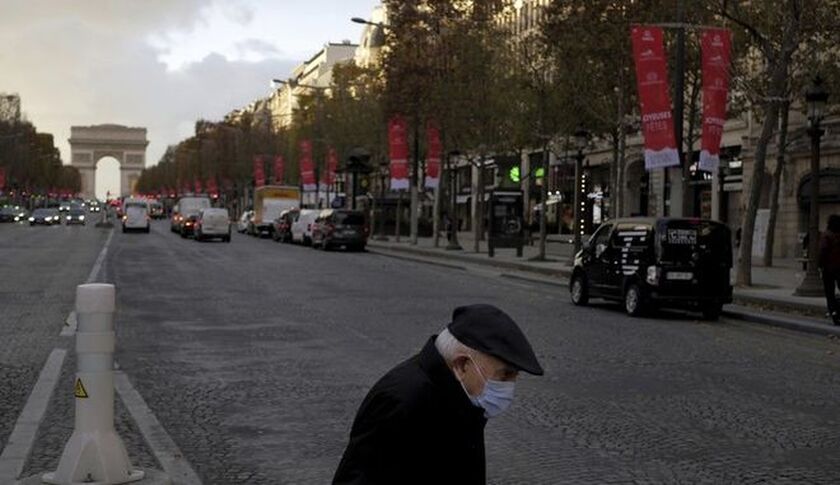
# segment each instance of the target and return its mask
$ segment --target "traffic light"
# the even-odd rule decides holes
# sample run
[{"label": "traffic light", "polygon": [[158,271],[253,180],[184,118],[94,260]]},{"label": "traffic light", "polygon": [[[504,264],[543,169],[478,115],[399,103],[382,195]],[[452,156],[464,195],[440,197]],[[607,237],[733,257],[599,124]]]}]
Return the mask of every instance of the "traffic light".
[{"label": "traffic light", "polygon": [[521,175],[519,166],[514,166],[509,170],[508,175],[509,179],[513,182],[518,184],[521,180]]}]

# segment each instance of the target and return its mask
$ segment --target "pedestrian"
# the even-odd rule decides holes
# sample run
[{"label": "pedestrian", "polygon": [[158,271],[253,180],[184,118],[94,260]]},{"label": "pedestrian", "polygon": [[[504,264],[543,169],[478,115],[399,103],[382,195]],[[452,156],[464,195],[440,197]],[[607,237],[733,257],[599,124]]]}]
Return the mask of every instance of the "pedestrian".
[{"label": "pedestrian", "polygon": [[836,288],[840,287],[840,215],[833,214],[828,217],[827,228],[820,239],[819,264],[821,271],[827,305],[827,310],[832,320],[835,325],[840,325],[840,311],[835,294]]},{"label": "pedestrian", "polygon": [[333,480],[334,485],[358,484],[405,485],[455,484],[464,485],[485,483],[484,427],[488,419],[501,415],[513,401],[515,384],[519,371],[542,376],[543,371],[528,341],[512,318],[493,305],[471,305],[454,309],[451,323],[436,336],[432,336],[418,354],[392,369],[374,385],[362,403],[353,424],[348,444]]}]

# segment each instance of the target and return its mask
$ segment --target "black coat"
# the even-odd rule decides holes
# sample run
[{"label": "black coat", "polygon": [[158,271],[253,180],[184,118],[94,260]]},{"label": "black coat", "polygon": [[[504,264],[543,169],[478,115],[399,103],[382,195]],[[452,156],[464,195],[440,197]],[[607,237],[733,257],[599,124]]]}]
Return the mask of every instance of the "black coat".
[{"label": "black coat", "polygon": [[333,481],[334,485],[357,484],[398,485],[424,484],[449,484],[468,485],[485,483],[484,411],[473,405],[437,350],[432,337],[419,354],[397,366],[376,383],[364,400],[357,414],[351,432],[350,440]]}]

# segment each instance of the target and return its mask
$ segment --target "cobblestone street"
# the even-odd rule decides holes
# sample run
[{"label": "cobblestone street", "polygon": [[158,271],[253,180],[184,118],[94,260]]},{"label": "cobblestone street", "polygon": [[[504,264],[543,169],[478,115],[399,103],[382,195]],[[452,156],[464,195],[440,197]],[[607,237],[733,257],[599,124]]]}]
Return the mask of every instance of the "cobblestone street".
[{"label": "cobblestone street", "polygon": [[[840,346],[836,341],[732,321],[702,322],[688,314],[662,313],[645,319],[631,319],[612,306],[572,307],[563,288],[361,253],[325,252],[236,235],[232,243],[198,243],[170,234],[167,223],[156,223],[151,234],[115,234],[99,279],[117,284],[117,361],[205,484],[328,484],[345,446],[353,416],[369,387],[387,370],[416,351],[447,322],[454,305],[489,301],[509,311],[529,336],[546,371],[545,378],[522,377],[512,410],[487,424],[488,483],[837,483],[840,479],[840,412],[835,401],[840,389]],[[35,228],[0,225],[2,243],[16,249],[3,265],[2,379],[8,384],[1,400],[0,443],[2,447],[50,349],[71,342],[57,337],[64,319],[72,308],[74,286],[84,281],[108,233],[92,228]],[[26,466],[27,475],[53,468],[72,425],[68,383],[60,382]],[[135,463],[148,467],[159,466],[118,399],[117,424]],[[72,351],[64,365],[64,380],[73,372]]]}]

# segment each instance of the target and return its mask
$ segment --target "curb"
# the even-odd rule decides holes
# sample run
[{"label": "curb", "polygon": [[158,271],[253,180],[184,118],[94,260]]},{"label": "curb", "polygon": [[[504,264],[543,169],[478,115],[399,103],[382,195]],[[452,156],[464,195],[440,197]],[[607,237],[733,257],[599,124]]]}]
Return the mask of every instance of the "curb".
[{"label": "curb", "polygon": [[770,313],[756,313],[742,307],[735,305],[730,305],[723,311],[722,315],[730,318],[782,328],[818,335],[840,337],[840,326],[834,326],[812,319],[796,318],[792,318],[788,316]]},{"label": "curb", "polygon": [[384,251],[396,252],[416,255],[420,256],[451,260],[496,268],[534,273],[546,276],[567,277],[571,276],[571,270],[564,269],[542,268],[522,263],[494,260],[488,257],[486,260],[482,258],[466,256],[462,253],[452,252],[445,253],[437,250],[426,249],[413,247],[403,247],[379,244],[372,242],[368,242],[368,248],[374,248]]}]

